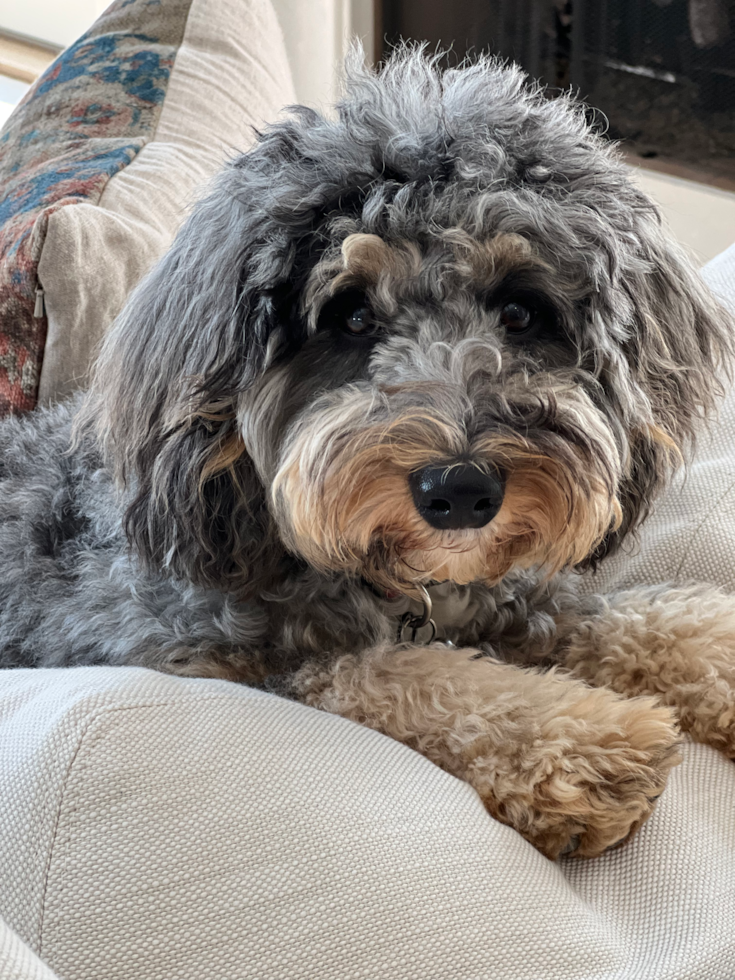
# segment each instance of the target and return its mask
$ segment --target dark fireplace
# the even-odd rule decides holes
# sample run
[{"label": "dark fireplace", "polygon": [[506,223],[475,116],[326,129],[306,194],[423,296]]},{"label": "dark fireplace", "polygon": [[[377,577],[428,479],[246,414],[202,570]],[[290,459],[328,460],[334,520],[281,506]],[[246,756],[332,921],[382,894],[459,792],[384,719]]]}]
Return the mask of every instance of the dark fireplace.
[{"label": "dark fireplace", "polygon": [[446,60],[455,64],[468,54],[488,51],[519,62],[530,75],[547,85],[550,97],[571,85],[598,113],[599,124],[612,138],[624,140],[626,148],[642,156],[677,162],[722,177],[735,179],[735,0],[484,0],[383,0],[383,32],[389,44],[401,37],[427,41],[431,47],[451,47]]}]

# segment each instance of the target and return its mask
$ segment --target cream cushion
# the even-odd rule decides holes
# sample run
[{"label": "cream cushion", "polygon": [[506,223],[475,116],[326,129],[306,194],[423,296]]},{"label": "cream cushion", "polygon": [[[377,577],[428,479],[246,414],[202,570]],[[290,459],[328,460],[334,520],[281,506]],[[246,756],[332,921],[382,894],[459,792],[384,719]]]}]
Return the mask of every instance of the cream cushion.
[{"label": "cream cushion", "polygon": [[691,745],[653,819],[628,847],[593,862],[551,864],[509,829],[490,819],[472,790],[402,745],[349,722],[224,682],[169,678],[137,668],[100,668],[11,672],[3,679],[0,713],[0,911],[6,922],[62,980],[378,980],[634,980],[729,980],[735,959],[735,815],[732,764],[707,748]]},{"label": "cream cushion", "polygon": [[[735,767],[708,747],[689,744],[653,817],[628,846],[590,862],[548,862],[512,831],[489,818],[473,791],[403,746],[349,722],[225,682],[171,678],[134,668],[91,667],[70,670],[12,671],[0,676],[0,913],[10,931],[0,931],[0,979],[49,980],[35,954],[63,980],[493,980],[733,980],[735,966]],[[734,475],[735,395],[730,394],[711,437],[703,442],[686,484],[672,486],[646,527],[638,557],[617,559],[597,579],[596,585],[697,577],[732,584],[735,544]],[[716,287],[735,282],[735,253],[708,272]]]},{"label": "cream cushion", "polygon": [[235,152],[244,150],[253,142],[255,128],[273,120],[284,105],[294,102],[293,87],[281,33],[270,0],[193,0],[154,136],[131,163],[110,179],[98,203],[61,208],[50,215],[38,273],[45,295],[48,330],[39,384],[39,401],[46,404],[69,395],[86,382],[88,369],[97,345],[133,287],[170,245],[191,201],[201,195],[204,185]]},{"label": "cream cushion", "polygon": [[4,922],[0,919],[0,979],[5,980],[57,980],[56,976]]}]

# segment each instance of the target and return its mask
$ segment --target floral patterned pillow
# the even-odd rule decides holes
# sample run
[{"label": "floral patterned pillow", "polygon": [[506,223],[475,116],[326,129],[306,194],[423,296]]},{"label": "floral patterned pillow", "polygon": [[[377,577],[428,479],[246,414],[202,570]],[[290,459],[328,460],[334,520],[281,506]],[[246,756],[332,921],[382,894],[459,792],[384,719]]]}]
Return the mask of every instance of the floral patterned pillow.
[{"label": "floral patterned pillow", "polygon": [[154,135],[178,48],[182,41],[192,0],[116,0],[79,40],[63,52],[30,89],[0,133],[0,416],[30,410],[36,403],[47,328],[43,293],[38,280],[38,267],[49,217],[57,209],[84,202],[96,204],[109,180],[129,164]]}]

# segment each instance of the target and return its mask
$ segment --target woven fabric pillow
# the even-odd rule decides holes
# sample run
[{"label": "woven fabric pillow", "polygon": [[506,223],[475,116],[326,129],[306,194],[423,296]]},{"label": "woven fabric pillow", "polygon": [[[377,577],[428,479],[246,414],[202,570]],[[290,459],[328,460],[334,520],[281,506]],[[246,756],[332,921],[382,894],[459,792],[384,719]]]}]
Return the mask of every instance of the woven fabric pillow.
[{"label": "woven fabric pillow", "polygon": [[232,152],[244,149],[252,140],[253,129],[294,99],[280,28],[268,0],[116,0],[82,38],[62,53],[27,94],[0,134],[0,359],[0,415],[28,410],[36,404],[64,397],[82,385],[96,344],[123,304],[128,292],[169,245],[188,204]]}]

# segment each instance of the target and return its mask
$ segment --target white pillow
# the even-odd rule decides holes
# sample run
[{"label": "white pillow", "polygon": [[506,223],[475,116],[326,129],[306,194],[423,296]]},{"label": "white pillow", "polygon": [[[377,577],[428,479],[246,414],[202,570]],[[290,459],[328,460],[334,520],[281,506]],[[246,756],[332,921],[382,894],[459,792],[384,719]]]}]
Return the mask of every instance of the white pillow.
[{"label": "white pillow", "polygon": [[63,980],[507,980],[729,980],[735,957],[735,768],[708,747],[690,745],[653,817],[629,845],[593,861],[550,863],[513,831],[490,818],[473,790],[401,744],[351,722],[223,681],[180,679],[137,668],[92,667],[9,671],[0,679],[0,915]]}]

